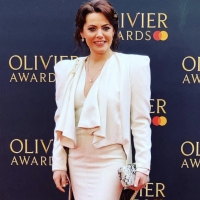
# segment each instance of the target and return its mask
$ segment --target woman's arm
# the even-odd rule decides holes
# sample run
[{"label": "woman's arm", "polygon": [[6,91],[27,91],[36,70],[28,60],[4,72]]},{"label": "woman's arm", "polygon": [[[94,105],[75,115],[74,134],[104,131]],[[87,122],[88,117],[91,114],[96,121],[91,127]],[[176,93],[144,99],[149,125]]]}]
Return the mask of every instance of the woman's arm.
[{"label": "woman's arm", "polygon": [[[60,143],[56,130],[54,130],[54,137],[53,150],[52,163],[53,179],[55,183],[56,187],[61,191],[64,192],[66,191],[62,188],[65,187],[68,183],[67,172],[67,156],[66,152],[63,147]],[[67,69],[69,61],[62,61],[57,63],[54,67],[55,74],[56,80],[56,90],[55,97],[57,108],[54,119],[55,119],[55,123],[56,123],[60,115],[60,110],[59,110],[61,106],[63,98],[63,90],[67,75],[67,71],[69,71],[69,69]]]},{"label": "woman's arm", "polygon": [[151,132],[150,125],[151,121],[150,116],[150,93],[151,95],[150,86],[150,70],[149,65],[150,61],[149,57],[145,56],[134,55],[132,59],[132,65],[130,69],[131,83],[131,128],[133,136],[135,152],[135,158],[137,170],[135,184],[135,189],[141,189],[147,182],[150,168],[151,152],[150,153],[151,145]]}]

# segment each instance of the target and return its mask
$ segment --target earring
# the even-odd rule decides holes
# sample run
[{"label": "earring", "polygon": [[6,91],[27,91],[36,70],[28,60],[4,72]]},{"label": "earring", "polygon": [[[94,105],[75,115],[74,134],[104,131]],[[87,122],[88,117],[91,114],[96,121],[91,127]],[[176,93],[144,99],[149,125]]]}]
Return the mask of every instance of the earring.
[{"label": "earring", "polygon": [[83,38],[80,40],[83,42],[86,40]]}]

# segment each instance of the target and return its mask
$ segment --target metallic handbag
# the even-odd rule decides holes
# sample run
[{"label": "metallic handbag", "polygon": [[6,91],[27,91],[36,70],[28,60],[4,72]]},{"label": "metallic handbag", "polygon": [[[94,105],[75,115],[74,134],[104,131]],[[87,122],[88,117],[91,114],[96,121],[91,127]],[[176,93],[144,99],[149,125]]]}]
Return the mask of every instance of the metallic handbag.
[{"label": "metallic handbag", "polygon": [[[127,199],[125,196],[126,191],[129,191],[130,194],[130,190],[128,190],[130,187],[134,185],[135,176],[136,172],[136,164],[134,163],[121,167],[118,171],[118,174],[120,178],[121,183],[124,188],[122,192],[122,194],[120,198],[120,200]],[[139,191],[136,191],[132,194],[131,195],[130,200],[134,200],[138,192]]]}]

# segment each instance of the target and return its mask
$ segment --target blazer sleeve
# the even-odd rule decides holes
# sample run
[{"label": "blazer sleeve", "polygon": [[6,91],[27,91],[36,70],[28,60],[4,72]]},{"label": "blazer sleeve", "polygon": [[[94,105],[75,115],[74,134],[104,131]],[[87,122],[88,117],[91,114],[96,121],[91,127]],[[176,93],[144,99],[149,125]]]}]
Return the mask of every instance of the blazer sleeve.
[{"label": "blazer sleeve", "polygon": [[[69,60],[65,60],[57,63],[54,67],[56,82],[56,87],[55,98],[57,107],[54,118],[55,122],[56,123],[60,115],[60,109],[62,102],[63,98],[63,89],[66,81],[67,75],[68,72],[69,74]],[[57,137],[57,134],[55,130],[54,131],[54,138],[53,147],[52,166],[52,171],[61,170],[67,171],[67,156],[66,152],[63,147],[60,143],[60,141]]]},{"label": "blazer sleeve", "polygon": [[144,56],[134,55],[131,60],[130,74],[131,86],[131,128],[132,132],[135,151],[135,157],[136,165],[139,171],[144,172],[145,169],[150,169],[151,153],[151,133],[150,122],[151,124],[150,111],[151,108],[150,103],[150,97],[151,93],[150,88],[150,60],[148,56]]}]

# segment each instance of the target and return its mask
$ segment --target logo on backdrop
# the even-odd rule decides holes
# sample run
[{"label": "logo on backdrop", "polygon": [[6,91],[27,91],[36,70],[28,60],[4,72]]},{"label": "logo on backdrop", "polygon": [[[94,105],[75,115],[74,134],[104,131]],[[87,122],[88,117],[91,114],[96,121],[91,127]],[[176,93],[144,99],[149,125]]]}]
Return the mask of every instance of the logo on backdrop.
[{"label": "logo on backdrop", "polygon": [[45,83],[49,82],[50,83],[55,82],[55,75],[56,74],[48,72],[53,69],[49,70],[50,66],[54,66],[58,61],[65,59],[73,59],[77,57],[78,56],[55,56],[51,55],[47,57],[41,56],[36,55],[31,57],[26,55],[22,56],[18,55],[14,55],[10,57],[9,62],[9,66],[10,68],[13,72],[10,77],[10,82],[18,83],[22,82],[41,83],[41,82]]},{"label": "logo on backdrop", "polygon": [[50,156],[48,155],[52,153],[51,151],[53,147],[53,139],[48,140],[38,139],[33,140],[29,139],[13,139],[10,143],[10,151],[12,152],[13,156],[11,161],[10,164],[14,166],[28,165],[29,166],[51,166],[52,164],[52,156]]},{"label": "logo on backdrop", "polygon": [[[167,19],[168,17],[166,13],[143,13],[137,12],[139,13],[121,13],[119,17],[120,18],[119,29],[119,38],[122,40],[128,40],[139,41],[144,40],[149,41],[153,39],[153,40],[158,41],[166,41],[168,38],[168,32],[165,30],[168,28],[167,23]],[[128,29],[128,27],[132,29],[130,30],[123,30],[124,28]]]},{"label": "logo on backdrop", "polygon": [[165,184],[163,183],[148,183],[146,186],[146,188],[141,189],[138,194],[136,199],[135,200],[163,200],[165,197]]},{"label": "logo on backdrop", "polygon": [[150,100],[151,104],[151,115],[153,115],[152,120],[152,124],[156,126],[165,126],[167,123],[167,119],[165,115],[167,114],[166,110],[165,106],[166,108],[166,100],[162,99],[152,99]]},{"label": "logo on backdrop", "polygon": [[199,168],[200,164],[200,155],[199,142],[184,141],[186,142],[182,143],[181,148],[181,153],[185,158],[184,157],[183,161],[181,165],[181,168]]},{"label": "logo on backdrop", "polygon": [[188,57],[185,57],[182,61],[182,67],[183,69],[186,73],[183,79],[182,84],[200,84],[200,57],[186,56]]}]

